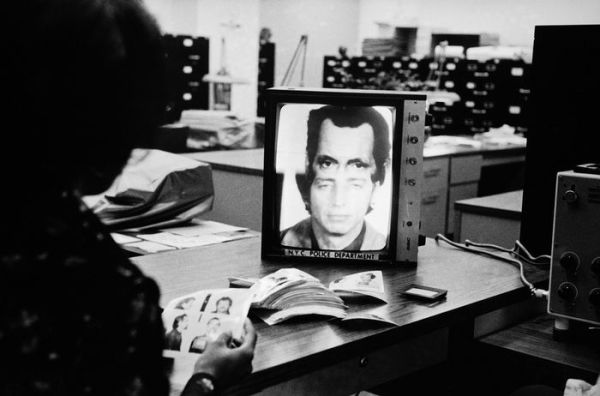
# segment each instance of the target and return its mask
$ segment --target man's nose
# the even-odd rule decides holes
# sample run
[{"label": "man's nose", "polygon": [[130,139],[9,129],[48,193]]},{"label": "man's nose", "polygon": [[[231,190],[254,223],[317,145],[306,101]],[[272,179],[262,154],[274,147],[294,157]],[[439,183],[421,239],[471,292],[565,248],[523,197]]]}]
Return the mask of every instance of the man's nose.
[{"label": "man's nose", "polygon": [[342,206],[345,204],[347,197],[348,190],[343,182],[338,181],[334,184],[334,188],[332,190],[332,202],[334,206]]}]

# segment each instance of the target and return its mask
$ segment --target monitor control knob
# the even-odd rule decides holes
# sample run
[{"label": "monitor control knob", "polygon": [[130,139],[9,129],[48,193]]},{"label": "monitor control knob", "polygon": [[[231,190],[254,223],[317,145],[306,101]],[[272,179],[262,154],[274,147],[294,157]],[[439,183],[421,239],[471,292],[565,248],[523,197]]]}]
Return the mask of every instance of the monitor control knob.
[{"label": "monitor control knob", "polygon": [[596,276],[600,277],[600,257],[597,257],[593,259],[591,265],[591,270]]},{"label": "monitor control knob", "polygon": [[575,285],[569,282],[563,282],[563,283],[559,285],[557,292],[558,296],[563,299],[567,301],[573,301],[577,298],[578,291]]},{"label": "monitor control knob", "polygon": [[593,304],[596,308],[600,308],[600,288],[595,288],[591,290],[588,296],[588,298],[591,304]]},{"label": "monitor control knob", "polygon": [[563,195],[563,199],[568,203],[571,204],[575,203],[578,199],[578,194],[574,191],[570,189],[566,191],[565,191]]},{"label": "monitor control knob", "polygon": [[567,251],[569,252],[564,252],[560,257],[559,262],[562,267],[566,270],[570,272],[574,272],[578,269],[580,260],[578,256],[573,252]]}]

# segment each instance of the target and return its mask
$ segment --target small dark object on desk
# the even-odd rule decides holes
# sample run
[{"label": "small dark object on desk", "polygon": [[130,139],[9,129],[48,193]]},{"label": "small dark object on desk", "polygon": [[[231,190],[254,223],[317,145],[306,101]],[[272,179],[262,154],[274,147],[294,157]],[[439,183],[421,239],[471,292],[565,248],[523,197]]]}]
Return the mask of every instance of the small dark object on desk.
[{"label": "small dark object on desk", "polygon": [[413,284],[400,294],[408,298],[412,298],[420,300],[428,301],[432,302],[441,300],[445,298],[447,294],[447,290],[429,287],[427,286]]}]

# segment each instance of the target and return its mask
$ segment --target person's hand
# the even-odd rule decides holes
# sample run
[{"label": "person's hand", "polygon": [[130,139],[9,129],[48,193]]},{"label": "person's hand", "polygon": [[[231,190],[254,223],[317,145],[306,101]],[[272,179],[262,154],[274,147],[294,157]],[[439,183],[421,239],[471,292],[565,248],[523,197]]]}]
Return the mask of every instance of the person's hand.
[{"label": "person's hand", "polygon": [[247,318],[244,324],[245,334],[242,341],[234,340],[230,332],[222,333],[216,340],[208,342],[204,351],[195,364],[194,369],[194,373],[206,373],[211,375],[215,380],[219,388],[223,389],[239,381],[249,375],[252,371],[252,362],[257,336],[252,324]]},{"label": "person's hand", "polygon": [[564,391],[563,396],[600,396],[600,375],[597,380],[595,385],[591,385],[585,381],[577,379],[569,379],[566,383]]}]

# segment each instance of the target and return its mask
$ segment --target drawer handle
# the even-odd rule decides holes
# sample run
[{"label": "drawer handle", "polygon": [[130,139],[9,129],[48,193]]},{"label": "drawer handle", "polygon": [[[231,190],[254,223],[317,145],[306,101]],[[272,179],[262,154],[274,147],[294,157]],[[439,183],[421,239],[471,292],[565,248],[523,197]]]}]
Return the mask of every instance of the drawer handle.
[{"label": "drawer handle", "polygon": [[361,357],[359,361],[359,366],[362,367],[366,367],[368,363],[368,359],[365,355],[364,357]]},{"label": "drawer handle", "polygon": [[440,167],[436,169],[431,169],[424,172],[424,177],[427,178],[435,177],[439,175],[441,171]]},{"label": "drawer handle", "polygon": [[437,202],[440,196],[438,195],[434,195],[432,196],[426,197],[422,199],[421,203],[424,205],[429,205],[433,204]]}]

